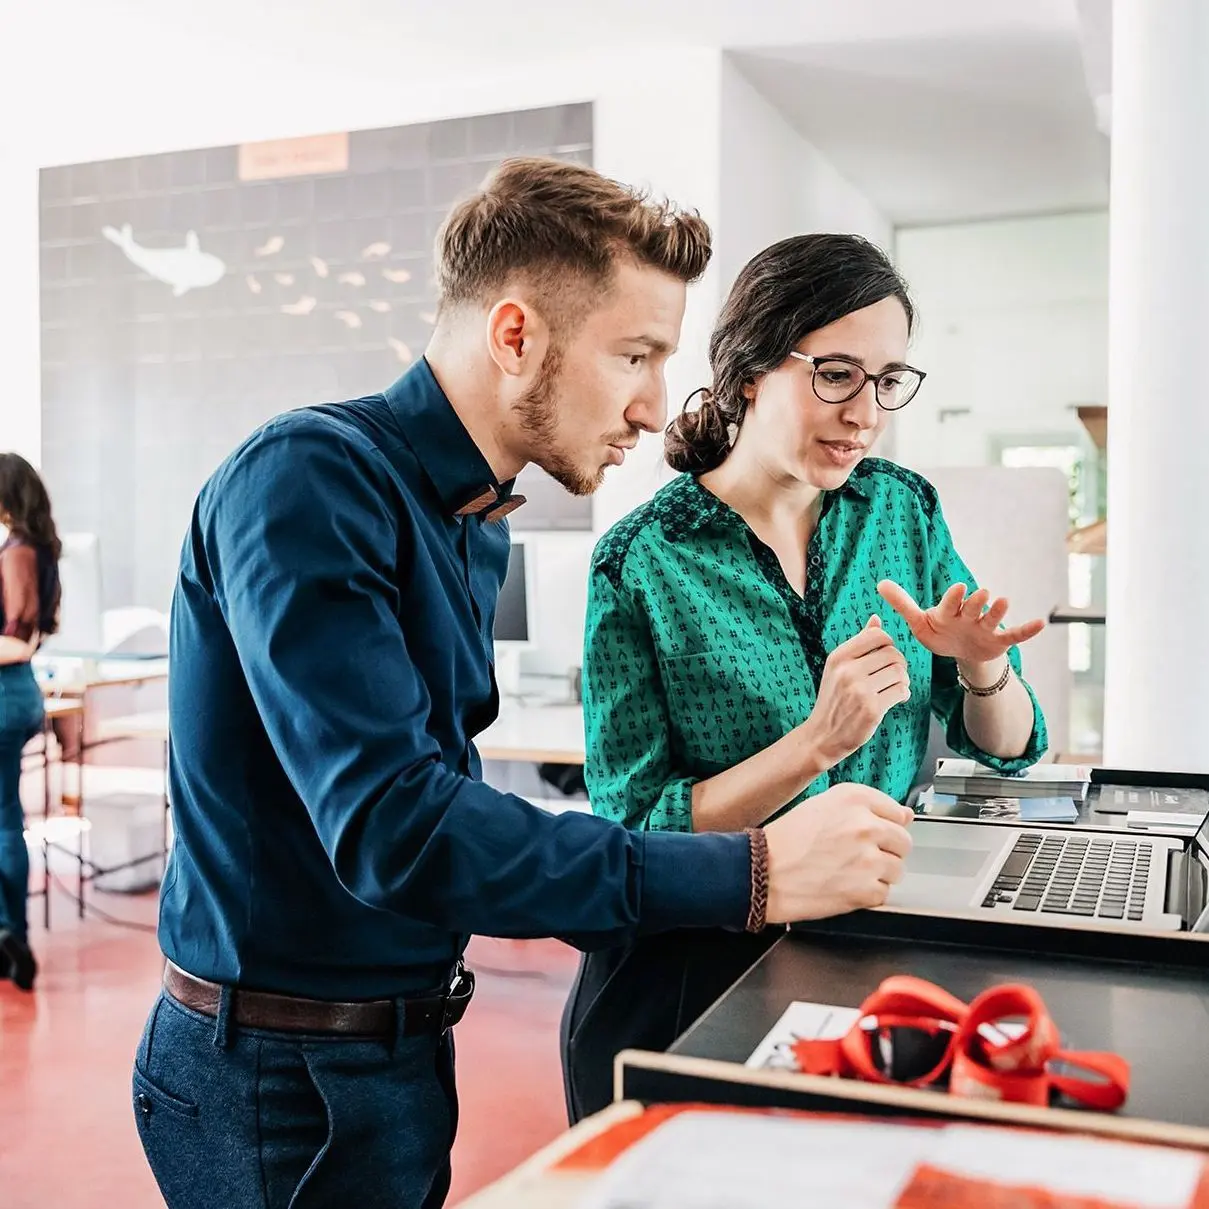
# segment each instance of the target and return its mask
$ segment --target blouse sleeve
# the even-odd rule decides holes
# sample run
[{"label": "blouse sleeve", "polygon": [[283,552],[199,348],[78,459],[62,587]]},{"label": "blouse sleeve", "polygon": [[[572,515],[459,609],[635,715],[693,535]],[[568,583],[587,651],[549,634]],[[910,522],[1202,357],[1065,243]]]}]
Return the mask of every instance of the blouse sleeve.
[{"label": "blouse sleeve", "polygon": [[3,634],[27,642],[37,628],[39,609],[37,552],[33,546],[15,543],[0,553],[0,597],[3,607]]},{"label": "blouse sleeve", "polygon": [[[944,727],[949,748],[960,756],[976,760],[998,772],[1008,774],[1023,771],[1038,761],[1048,748],[1048,735],[1044,716],[1032,687],[1023,678],[1019,647],[1013,646],[1008,651],[1009,662],[1027,690],[1033,706],[1033,729],[1026,749],[1020,756],[1012,759],[998,758],[978,748],[967,732],[964,720],[964,693],[958,682],[956,661],[946,657],[933,656],[932,710]],[[970,571],[955,549],[950,532],[938,504],[931,519],[930,545],[931,549],[932,598],[927,605],[935,605],[949,587],[956,583],[964,583],[972,593],[978,586]]]},{"label": "blouse sleeve", "polygon": [[645,613],[624,587],[616,587],[601,569],[595,568],[590,578],[585,633],[583,696],[586,748],[585,778],[593,813],[619,822],[632,829],[692,832],[692,789],[695,779],[677,775],[672,759],[670,729],[654,645]]}]

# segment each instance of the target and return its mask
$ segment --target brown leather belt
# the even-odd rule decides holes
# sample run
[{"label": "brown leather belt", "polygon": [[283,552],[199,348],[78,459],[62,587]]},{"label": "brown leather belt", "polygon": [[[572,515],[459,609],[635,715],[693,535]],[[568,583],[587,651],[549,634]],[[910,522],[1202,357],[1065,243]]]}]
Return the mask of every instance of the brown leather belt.
[{"label": "brown leather belt", "polygon": [[[231,1016],[236,1025],[265,1030],[378,1038],[393,1038],[396,1028],[396,1000],[386,999],[361,1002],[331,1002],[250,990],[234,987],[231,994]],[[403,1035],[441,1034],[460,1021],[473,994],[474,975],[459,964],[448,990],[436,995],[402,998]],[[182,1005],[207,1016],[216,1017],[223,987],[184,971],[170,961],[165,966],[163,984],[166,991]]]}]

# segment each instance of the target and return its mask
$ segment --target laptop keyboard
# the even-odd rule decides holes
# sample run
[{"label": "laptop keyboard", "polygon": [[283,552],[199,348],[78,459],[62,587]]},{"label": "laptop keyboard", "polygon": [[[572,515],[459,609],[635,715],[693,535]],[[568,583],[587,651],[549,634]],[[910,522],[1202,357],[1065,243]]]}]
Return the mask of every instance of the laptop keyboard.
[{"label": "laptop keyboard", "polygon": [[1138,840],[1046,835],[1027,833],[1020,835],[981,906],[991,908],[1011,902],[1014,910],[1119,920],[1142,921],[1153,846]]}]

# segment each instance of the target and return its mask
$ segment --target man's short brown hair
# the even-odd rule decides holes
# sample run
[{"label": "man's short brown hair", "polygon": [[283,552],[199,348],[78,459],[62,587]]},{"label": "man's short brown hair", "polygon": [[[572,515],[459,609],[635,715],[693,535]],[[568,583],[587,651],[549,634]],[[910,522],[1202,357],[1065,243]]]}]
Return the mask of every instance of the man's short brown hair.
[{"label": "man's short brown hair", "polygon": [[564,321],[609,287],[617,258],[627,256],[640,264],[657,268],[689,284],[705,272],[711,255],[710,228],[696,212],[680,210],[668,202],[658,202],[581,164],[540,157],[506,159],[488,176],[476,193],[455,206],[442,225],[436,243],[436,268],[442,308],[486,301],[492,292],[520,280],[557,300],[546,321]]}]

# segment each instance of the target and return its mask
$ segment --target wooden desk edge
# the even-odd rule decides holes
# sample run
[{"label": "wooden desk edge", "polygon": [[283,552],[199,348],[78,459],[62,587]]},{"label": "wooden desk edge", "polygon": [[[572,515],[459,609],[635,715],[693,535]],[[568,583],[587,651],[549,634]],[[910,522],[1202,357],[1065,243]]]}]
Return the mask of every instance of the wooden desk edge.
[{"label": "wooden desk edge", "polygon": [[[567,1203],[563,1188],[553,1184],[557,1176],[551,1169],[567,1155],[619,1122],[641,1114],[644,1106],[632,1100],[615,1103],[572,1126],[520,1164],[495,1181],[460,1202],[460,1209],[541,1209],[546,1204],[553,1206]],[[541,1182],[548,1178],[552,1184],[544,1189]]]},{"label": "wooden desk edge", "polygon": [[965,1098],[934,1091],[764,1069],[751,1069],[738,1063],[630,1049],[616,1055],[614,1071],[614,1099],[622,1101],[625,1094],[625,1071],[627,1067],[728,1083],[810,1094],[835,1100],[835,1111],[844,1111],[846,1105],[859,1114],[861,1105],[875,1105],[950,1117],[974,1119],[1000,1125],[1014,1125],[1209,1150],[1209,1128],[1142,1118],[1130,1118],[1106,1113]]},{"label": "wooden desk edge", "polygon": [[476,742],[475,746],[481,758],[497,761],[552,763],[573,765],[585,763],[585,752],[564,748],[523,747],[506,745],[480,744]]}]

